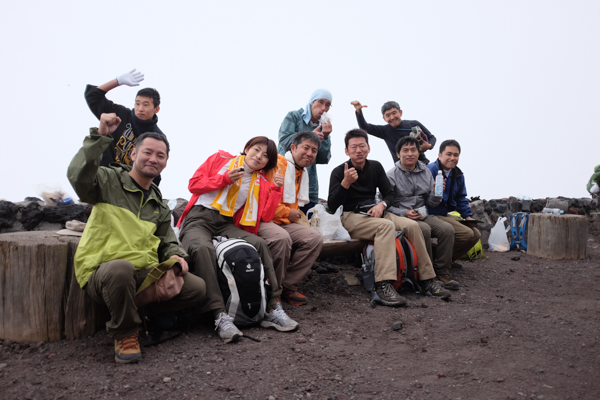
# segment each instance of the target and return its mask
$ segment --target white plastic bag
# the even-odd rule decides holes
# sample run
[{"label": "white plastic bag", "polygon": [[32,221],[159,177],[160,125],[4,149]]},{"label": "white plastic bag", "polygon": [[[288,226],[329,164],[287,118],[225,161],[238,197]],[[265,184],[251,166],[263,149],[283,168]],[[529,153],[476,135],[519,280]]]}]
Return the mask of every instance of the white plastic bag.
[{"label": "white plastic bag", "polygon": [[324,205],[318,204],[307,211],[307,216],[316,210],[320,219],[319,227],[315,226],[311,228],[319,231],[323,237],[323,241],[339,240],[350,241],[351,239],[349,234],[342,225],[340,218],[344,209],[341,205],[334,214],[330,214],[326,211]]},{"label": "white plastic bag", "polygon": [[507,232],[510,227],[505,227],[503,222],[507,220],[507,217],[502,217],[497,220],[495,225],[492,229],[488,241],[489,248],[491,251],[504,252],[509,251],[510,247],[509,240],[508,242]]}]

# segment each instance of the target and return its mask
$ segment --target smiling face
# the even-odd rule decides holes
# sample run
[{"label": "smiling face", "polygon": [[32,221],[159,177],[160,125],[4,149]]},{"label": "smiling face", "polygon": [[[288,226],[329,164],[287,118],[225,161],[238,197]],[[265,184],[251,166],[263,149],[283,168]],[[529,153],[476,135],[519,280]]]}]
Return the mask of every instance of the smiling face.
[{"label": "smiling face", "polygon": [[446,146],[443,151],[443,152],[438,154],[439,161],[441,165],[442,165],[444,169],[449,170],[455,167],[458,163],[460,154],[460,150],[455,146]]},{"label": "smiling face", "polygon": [[324,112],[328,112],[331,106],[331,102],[329,100],[325,99],[316,99],[311,105],[311,120],[315,123],[319,121],[321,117]]},{"label": "smiling face", "polygon": [[345,149],[346,155],[348,155],[354,167],[361,169],[364,167],[367,157],[370,151],[370,147],[364,137],[354,137],[349,139],[347,148]]},{"label": "smiling face", "polygon": [[156,113],[160,110],[160,106],[154,107],[154,103],[152,98],[148,97],[141,96],[137,96],[135,101],[134,110],[135,115],[142,120],[149,120],[153,118]]},{"label": "smiling face", "polygon": [[268,148],[266,144],[259,143],[251,146],[245,149],[244,152],[246,155],[244,161],[245,165],[250,169],[254,171],[259,171],[263,169],[267,164],[269,160],[267,150]]},{"label": "smiling face", "polygon": [[402,167],[409,170],[413,170],[414,169],[419,157],[419,150],[414,143],[408,143],[403,145],[397,155],[400,160]]},{"label": "smiling face", "polygon": [[384,121],[394,128],[397,128],[400,124],[401,123],[402,111],[395,108],[386,111],[383,115],[383,117]]},{"label": "smiling face", "polygon": [[166,166],[168,157],[166,144],[163,141],[151,138],[145,138],[140,145],[133,149],[131,156],[133,163],[131,172],[134,179],[140,184],[142,184],[136,177],[143,179],[153,179],[159,175]]},{"label": "smiling face", "polygon": [[301,168],[305,168],[313,164],[316,158],[319,147],[319,145],[311,140],[305,140],[296,146],[292,143],[290,147],[293,159],[296,165]]}]

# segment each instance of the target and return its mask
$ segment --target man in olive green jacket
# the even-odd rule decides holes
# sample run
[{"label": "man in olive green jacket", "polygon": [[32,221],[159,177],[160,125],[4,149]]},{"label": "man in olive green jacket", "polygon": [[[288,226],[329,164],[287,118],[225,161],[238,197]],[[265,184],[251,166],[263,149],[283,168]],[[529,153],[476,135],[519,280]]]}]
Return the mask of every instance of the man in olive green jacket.
[{"label": "man in olive green jacket", "polygon": [[79,244],[74,261],[76,279],[79,284],[94,301],[108,306],[111,316],[105,327],[115,343],[115,360],[120,363],[138,362],[142,357],[137,336],[141,322],[135,302],[136,291],[142,284],[151,269],[158,264],[172,265],[185,282],[180,293],[166,302],[148,304],[147,311],[155,315],[178,310],[200,303],[205,296],[206,288],[203,279],[187,273],[189,267],[183,258],[187,255],[178,248],[177,240],[170,225],[170,211],[163,203],[160,191],[152,182],[166,166],[170,147],[165,136],[154,132],[144,133],[138,137],[132,155],[133,165],[112,164],[108,167],[100,167],[103,152],[112,142],[111,134],[121,122],[115,113],[101,115],[99,128],[90,128],[90,135],[85,138],[83,146],[70,163],[67,175],[80,200],[94,205],[92,212]]}]

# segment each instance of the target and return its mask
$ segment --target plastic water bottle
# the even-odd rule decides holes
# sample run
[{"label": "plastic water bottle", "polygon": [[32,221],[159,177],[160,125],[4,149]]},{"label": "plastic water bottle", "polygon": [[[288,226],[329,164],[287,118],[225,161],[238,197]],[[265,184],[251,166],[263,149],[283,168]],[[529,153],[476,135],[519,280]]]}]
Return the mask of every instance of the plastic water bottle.
[{"label": "plastic water bottle", "polygon": [[438,174],[436,178],[435,185],[435,194],[433,194],[437,197],[442,197],[443,195],[443,178],[442,171],[438,169]]},{"label": "plastic water bottle", "polygon": [[560,209],[556,208],[544,208],[542,211],[543,214],[550,214],[559,215],[564,213],[564,211]]},{"label": "plastic water bottle", "polygon": [[310,223],[311,227],[316,227],[316,228],[320,227],[320,218],[318,215],[318,210],[315,209],[311,217]]}]

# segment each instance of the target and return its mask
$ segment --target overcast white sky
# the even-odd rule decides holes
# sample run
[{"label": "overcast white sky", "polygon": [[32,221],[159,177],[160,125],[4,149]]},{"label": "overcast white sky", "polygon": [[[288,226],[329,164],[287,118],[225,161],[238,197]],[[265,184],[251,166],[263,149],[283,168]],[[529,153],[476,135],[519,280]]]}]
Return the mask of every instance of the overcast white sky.
[{"label": "overcast white sky", "polygon": [[[189,197],[187,182],[199,165],[218,149],[238,153],[249,138],[263,134],[277,141],[278,128],[288,111],[304,107],[315,88],[324,87],[333,92],[332,121],[332,157],[329,165],[319,165],[320,197],[326,199],[331,169],[345,161],[343,138],[345,132],[357,126],[351,101],[356,99],[369,106],[365,111],[367,122],[384,124],[379,109],[386,100],[398,100],[407,119],[419,119],[437,138],[439,143],[452,137],[463,145],[459,166],[465,171],[468,193],[488,199],[522,195],[534,197],[588,197],[584,186],[600,160],[600,2],[596,1],[427,1],[167,2],[149,0],[134,2],[29,1],[3,2],[0,23],[2,147],[0,197],[14,202],[39,193],[41,187],[59,188],[76,197],[66,178],[67,166],[90,128],[98,124],[82,96],[87,83],[99,85],[135,67],[147,76],[139,88],[120,87],[108,93],[109,99],[132,108],[137,89],[148,86],[158,88],[162,98],[158,124],[170,140],[172,151],[161,185],[164,198]],[[380,160],[387,170],[393,161],[383,141],[372,137],[370,158]],[[438,145],[427,156],[434,161]]]}]

